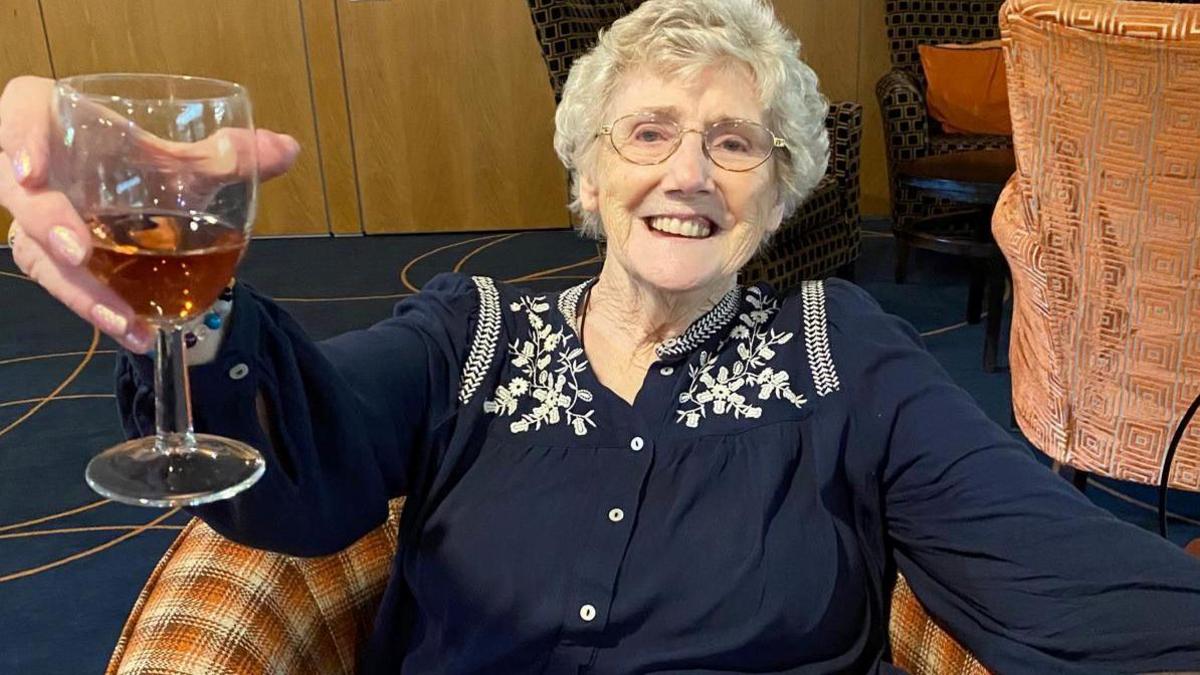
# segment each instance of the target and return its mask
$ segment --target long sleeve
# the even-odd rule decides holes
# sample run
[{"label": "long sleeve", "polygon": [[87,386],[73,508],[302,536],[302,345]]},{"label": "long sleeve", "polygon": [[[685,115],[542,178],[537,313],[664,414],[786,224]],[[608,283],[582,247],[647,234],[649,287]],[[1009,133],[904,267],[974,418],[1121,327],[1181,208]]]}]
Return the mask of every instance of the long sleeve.
[{"label": "long sleeve", "polygon": [[1153,534],[1123,522],[1093,504],[1042,465],[1007,432],[992,422],[924,349],[911,326],[884,313],[863,291],[843,282],[829,282],[828,300],[834,356],[844,368],[854,406],[855,443],[881,449],[880,479],[888,540],[898,567],[924,605],[986,665],[998,672],[1137,672],[1200,668],[1200,562]]},{"label": "long sleeve", "polygon": [[[351,332],[320,343],[313,342],[284,310],[242,283],[235,288],[233,317],[216,360],[189,369],[195,430],[243,440],[267,455],[267,470],[258,483],[232,499],[190,509],[225,536],[252,546],[297,555],[319,555],[339,551],[385,520],[388,499],[408,493],[413,477],[434,458],[439,430],[453,421],[460,367],[478,299],[469,276],[443,275],[430,282],[421,293],[398,304],[394,316],[366,330]],[[123,423],[129,437],[154,433],[153,376],[150,360],[124,353],[117,363],[117,399]],[[255,404],[261,393],[276,433],[262,429]]]}]

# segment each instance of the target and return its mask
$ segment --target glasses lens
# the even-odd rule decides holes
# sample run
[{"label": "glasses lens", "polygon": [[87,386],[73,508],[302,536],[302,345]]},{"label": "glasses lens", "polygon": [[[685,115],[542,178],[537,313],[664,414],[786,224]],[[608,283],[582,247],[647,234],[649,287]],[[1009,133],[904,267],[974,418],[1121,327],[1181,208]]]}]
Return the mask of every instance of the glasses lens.
[{"label": "glasses lens", "polygon": [[651,114],[637,114],[624,117],[614,123],[611,135],[613,145],[617,152],[628,161],[640,164],[652,164],[662,161],[673,152],[679,135],[678,127],[674,123]]},{"label": "glasses lens", "polygon": [[774,147],[774,136],[763,126],[753,122],[741,120],[732,120],[714,125],[708,129],[705,137],[710,156],[717,165],[730,170],[746,170],[756,167],[769,157]]}]

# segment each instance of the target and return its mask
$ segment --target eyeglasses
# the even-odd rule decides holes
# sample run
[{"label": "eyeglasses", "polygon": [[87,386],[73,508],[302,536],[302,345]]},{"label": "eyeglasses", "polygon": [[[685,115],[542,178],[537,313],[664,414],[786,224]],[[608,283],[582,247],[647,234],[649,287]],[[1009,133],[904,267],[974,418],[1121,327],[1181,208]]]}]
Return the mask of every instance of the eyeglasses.
[{"label": "eyeglasses", "polygon": [[672,119],[655,113],[643,112],[626,115],[601,128],[597,136],[608,136],[614,149],[620,157],[634,164],[651,165],[662,163],[678,149],[685,133],[692,132],[702,134],[704,154],[716,165],[728,171],[743,172],[756,168],[768,160],[777,148],[788,150],[786,142],[762,125],[748,120],[736,119],[717,122],[702,130],[681,128]]}]

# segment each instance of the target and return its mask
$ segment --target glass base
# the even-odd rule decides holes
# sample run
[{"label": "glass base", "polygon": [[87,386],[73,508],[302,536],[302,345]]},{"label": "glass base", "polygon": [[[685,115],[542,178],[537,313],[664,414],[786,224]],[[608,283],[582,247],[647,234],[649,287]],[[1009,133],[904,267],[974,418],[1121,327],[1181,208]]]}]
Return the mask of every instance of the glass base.
[{"label": "glass base", "polygon": [[194,506],[231,497],[253,485],[265,472],[265,462],[260,453],[245,443],[213,435],[195,434],[195,448],[176,448],[163,453],[155,449],[156,440],[154,436],[131,440],[106,450],[89,461],[85,475],[89,486],[98,493],[115,501],[128,504],[155,507]]}]

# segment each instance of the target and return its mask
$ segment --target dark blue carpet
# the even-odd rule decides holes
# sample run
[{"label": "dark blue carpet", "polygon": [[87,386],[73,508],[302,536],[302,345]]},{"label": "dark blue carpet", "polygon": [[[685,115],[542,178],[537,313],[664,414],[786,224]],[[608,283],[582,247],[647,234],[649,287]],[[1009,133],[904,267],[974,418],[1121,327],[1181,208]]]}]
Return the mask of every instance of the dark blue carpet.
[{"label": "dark blue carpet", "polygon": [[[0,324],[0,673],[45,674],[102,672],[127,614],[148,574],[186,519],[182,514],[127,507],[104,501],[85,487],[82,470],[93,453],[121,439],[110,391],[114,344],[101,337],[93,346],[94,332],[17,273],[8,254],[0,254],[0,296],[4,310]],[[434,235],[325,239],[264,240],[253,243],[240,276],[281,301],[317,339],[366,325],[387,316],[393,304],[438,272],[455,269],[521,281],[531,288],[553,291],[597,272],[596,246],[566,231],[494,235]],[[892,247],[888,235],[869,232],[857,278],[887,309],[906,318],[925,334],[930,350],[998,423],[1009,425],[1008,375],[981,372],[982,325],[963,326],[967,274],[955,260],[931,254],[913,256],[908,285],[891,283]],[[1088,489],[1093,499],[1123,518],[1151,529],[1154,524],[1152,489],[1100,480]],[[1200,535],[1200,497],[1173,494],[1172,509],[1193,519],[1173,526],[1172,539],[1182,543]]]}]

